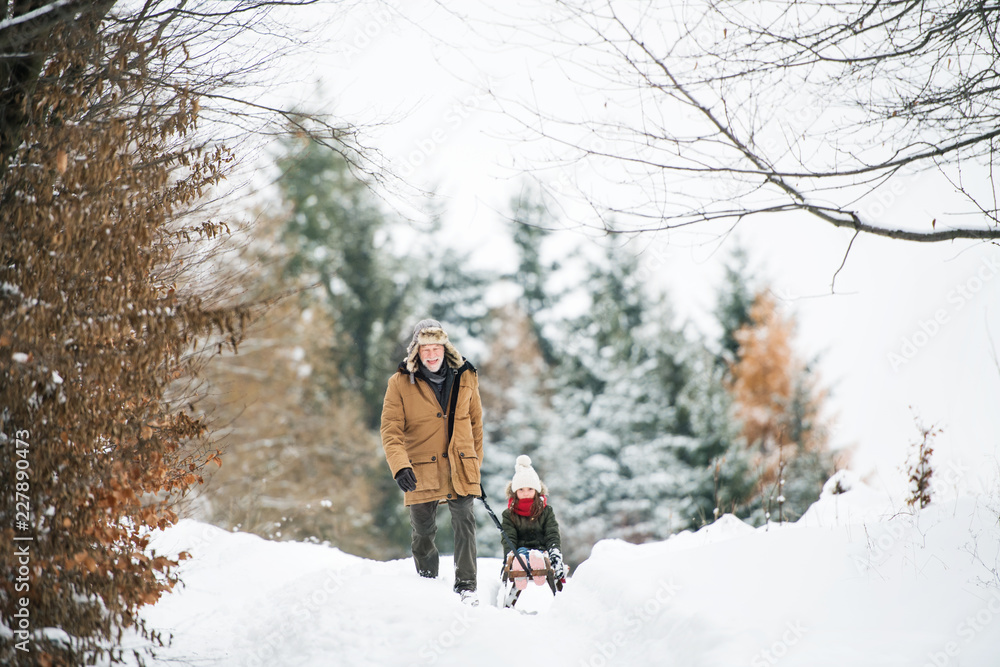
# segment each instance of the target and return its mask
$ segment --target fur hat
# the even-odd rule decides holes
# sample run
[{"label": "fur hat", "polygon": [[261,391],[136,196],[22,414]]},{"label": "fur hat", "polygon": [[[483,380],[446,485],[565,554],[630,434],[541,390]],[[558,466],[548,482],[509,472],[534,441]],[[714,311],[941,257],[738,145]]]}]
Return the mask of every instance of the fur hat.
[{"label": "fur hat", "polygon": [[407,355],[405,361],[405,366],[410,375],[411,382],[413,382],[413,375],[419,367],[419,349],[420,345],[438,344],[443,346],[445,350],[445,361],[451,368],[459,368],[463,362],[463,358],[449,340],[439,321],[432,319],[423,319],[414,326],[412,338],[407,348]]},{"label": "fur hat", "polygon": [[526,455],[519,455],[515,462],[515,472],[511,481],[507,485],[505,494],[509,497],[513,497],[518,489],[527,488],[531,488],[543,495],[547,495],[547,489],[532,466],[530,457]]}]

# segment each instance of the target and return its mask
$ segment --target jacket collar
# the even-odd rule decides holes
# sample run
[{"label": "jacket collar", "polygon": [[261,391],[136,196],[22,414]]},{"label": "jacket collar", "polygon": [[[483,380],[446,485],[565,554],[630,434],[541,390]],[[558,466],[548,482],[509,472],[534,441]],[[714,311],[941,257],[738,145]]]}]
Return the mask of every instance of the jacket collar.
[{"label": "jacket collar", "polygon": [[[468,370],[474,373],[478,373],[477,369],[466,359],[462,357],[462,363],[457,366],[449,365],[455,372],[455,378],[459,377],[464,371]],[[421,373],[411,372],[407,364],[407,360],[403,360],[397,368],[397,373],[409,374],[411,384],[415,384],[415,378],[420,377],[426,381],[428,381],[419,374]]]}]

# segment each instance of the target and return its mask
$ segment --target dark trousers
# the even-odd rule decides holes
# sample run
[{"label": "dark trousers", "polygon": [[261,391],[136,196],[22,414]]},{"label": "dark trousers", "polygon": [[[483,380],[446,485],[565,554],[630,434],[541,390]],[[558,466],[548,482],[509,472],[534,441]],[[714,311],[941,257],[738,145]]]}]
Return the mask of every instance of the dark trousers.
[{"label": "dark trousers", "polygon": [[[476,590],[477,580],[476,524],[473,509],[474,496],[465,496],[446,501],[449,507],[454,534],[455,554],[455,579],[454,588],[456,592],[464,590]],[[412,551],[417,571],[421,576],[437,577],[439,568],[439,555],[435,542],[437,528],[436,517],[439,501],[410,505],[410,521],[412,529]]]}]

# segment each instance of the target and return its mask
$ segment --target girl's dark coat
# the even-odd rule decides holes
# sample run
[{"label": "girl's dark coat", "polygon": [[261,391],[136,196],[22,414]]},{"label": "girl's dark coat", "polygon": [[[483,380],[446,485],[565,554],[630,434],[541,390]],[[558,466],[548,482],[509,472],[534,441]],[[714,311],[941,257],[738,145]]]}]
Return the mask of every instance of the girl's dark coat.
[{"label": "girl's dark coat", "polygon": [[[546,505],[538,518],[534,519],[516,514],[509,508],[502,513],[502,528],[515,548],[525,547],[532,549],[548,550],[553,547],[561,549],[559,526],[552,508]],[[506,542],[502,540],[505,560],[509,549]]]}]

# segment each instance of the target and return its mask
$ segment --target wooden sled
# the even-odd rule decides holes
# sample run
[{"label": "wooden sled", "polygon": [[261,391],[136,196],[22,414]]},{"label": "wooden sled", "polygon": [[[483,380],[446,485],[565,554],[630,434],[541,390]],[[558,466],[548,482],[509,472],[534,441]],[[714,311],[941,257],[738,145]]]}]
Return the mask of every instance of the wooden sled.
[{"label": "wooden sled", "polygon": [[[506,592],[505,596],[504,607],[513,607],[522,591],[526,589],[530,580],[537,585],[548,584],[554,596],[561,587],[557,581],[547,553],[537,550],[531,550],[527,557],[516,558],[514,552],[508,553],[502,575],[502,582]],[[521,562],[522,559],[531,571],[526,572]]]}]

